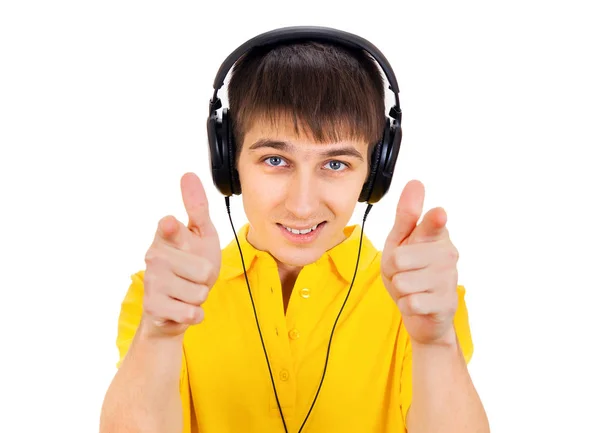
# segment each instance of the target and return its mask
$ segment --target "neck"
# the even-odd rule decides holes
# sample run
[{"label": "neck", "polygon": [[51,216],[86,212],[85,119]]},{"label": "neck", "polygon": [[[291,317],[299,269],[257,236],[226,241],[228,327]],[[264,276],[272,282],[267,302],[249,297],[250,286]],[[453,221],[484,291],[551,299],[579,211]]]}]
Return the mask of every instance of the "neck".
[{"label": "neck", "polygon": [[[275,258],[281,283],[284,312],[286,312],[291,294],[298,276],[303,267],[290,265],[281,262]],[[250,225],[246,238],[249,243],[255,248],[262,251],[267,251],[267,249],[255,238],[253,228],[252,230],[252,225]],[[337,236],[333,241],[330,249],[335,247],[341,243],[346,239],[346,235],[342,229],[337,235]]]},{"label": "neck", "polygon": [[282,293],[284,312],[286,312],[290,297],[294,286],[302,267],[288,265],[277,261],[279,275],[281,283]]}]

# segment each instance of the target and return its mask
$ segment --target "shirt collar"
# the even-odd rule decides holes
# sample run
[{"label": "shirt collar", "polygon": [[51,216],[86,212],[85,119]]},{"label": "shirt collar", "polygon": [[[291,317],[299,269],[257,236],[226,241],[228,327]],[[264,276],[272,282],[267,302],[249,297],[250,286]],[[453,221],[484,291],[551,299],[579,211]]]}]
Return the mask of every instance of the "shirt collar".
[{"label": "shirt collar", "polygon": [[[227,280],[243,275],[244,271],[240,254],[240,248],[247,273],[254,266],[257,260],[265,259],[276,266],[275,260],[268,252],[257,249],[246,240],[250,224],[248,222],[237,231],[237,242],[235,238],[222,250],[222,261],[220,277]],[[361,225],[352,225],[344,228],[346,239],[326,252],[322,257],[317,260],[317,265],[327,264],[332,266],[345,281],[351,282],[354,275],[360,242],[361,234]],[[378,252],[368,237],[363,234],[360,256],[360,261],[357,272],[366,270],[375,258]]]},{"label": "shirt collar", "polygon": [[358,266],[357,273],[364,271],[368,268],[376,257],[378,252],[368,237],[363,232],[361,245],[361,225],[352,225],[345,227],[344,232],[346,239],[342,242],[326,252],[325,254],[338,272],[348,283],[352,281],[356,267],[360,245],[360,260]]}]

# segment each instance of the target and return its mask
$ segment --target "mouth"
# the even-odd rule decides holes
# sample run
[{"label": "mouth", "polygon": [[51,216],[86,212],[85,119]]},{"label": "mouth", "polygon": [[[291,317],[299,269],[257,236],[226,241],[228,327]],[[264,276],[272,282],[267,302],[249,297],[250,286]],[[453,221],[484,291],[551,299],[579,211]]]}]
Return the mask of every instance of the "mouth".
[{"label": "mouth", "polygon": [[316,238],[322,230],[326,223],[326,221],[307,227],[292,227],[277,223],[277,225],[285,238],[295,243],[309,243],[315,240]]}]

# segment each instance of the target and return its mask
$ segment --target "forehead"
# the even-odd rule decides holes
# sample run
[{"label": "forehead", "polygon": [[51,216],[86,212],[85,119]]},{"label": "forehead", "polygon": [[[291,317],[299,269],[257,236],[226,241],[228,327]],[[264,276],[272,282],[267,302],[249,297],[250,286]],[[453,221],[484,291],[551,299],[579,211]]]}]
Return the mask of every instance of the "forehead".
[{"label": "forehead", "polygon": [[287,142],[295,146],[324,148],[322,147],[337,147],[341,144],[354,146],[358,149],[367,148],[368,144],[366,140],[353,134],[350,128],[344,125],[332,125],[329,129],[323,128],[320,132],[320,136],[316,135],[308,124],[300,121],[296,121],[288,116],[280,116],[276,118],[257,118],[252,120],[249,124],[244,137],[244,147],[246,148],[259,140],[267,139]]}]

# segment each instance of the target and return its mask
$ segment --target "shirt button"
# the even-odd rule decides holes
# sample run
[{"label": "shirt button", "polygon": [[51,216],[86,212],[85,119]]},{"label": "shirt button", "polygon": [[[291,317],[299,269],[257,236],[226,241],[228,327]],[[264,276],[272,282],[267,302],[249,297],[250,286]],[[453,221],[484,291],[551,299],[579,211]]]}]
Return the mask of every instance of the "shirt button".
[{"label": "shirt button", "polygon": [[289,331],[289,338],[293,340],[295,340],[299,338],[300,336],[300,334],[298,330],[297,329],[293,329]]},{"label": "shirt button", "polygon": [[300,291],[301,298],[302,297],[306,299],[310,297],[310,289],[308,288],[302,288]]},{"label": "shirt button", "polygon": [[286,370],[284,369],[280,371],[279,377],[281,381],[287,381],[289,378],[289,372]]}]

